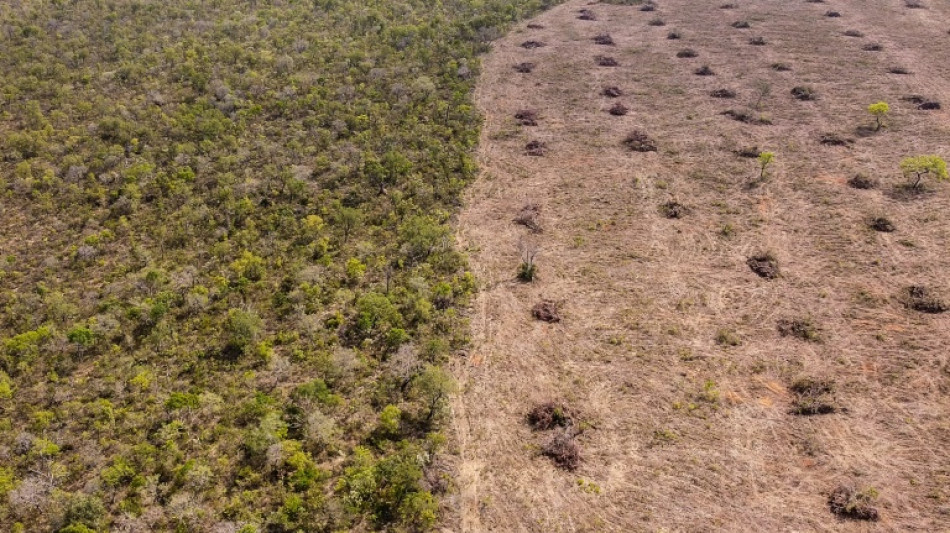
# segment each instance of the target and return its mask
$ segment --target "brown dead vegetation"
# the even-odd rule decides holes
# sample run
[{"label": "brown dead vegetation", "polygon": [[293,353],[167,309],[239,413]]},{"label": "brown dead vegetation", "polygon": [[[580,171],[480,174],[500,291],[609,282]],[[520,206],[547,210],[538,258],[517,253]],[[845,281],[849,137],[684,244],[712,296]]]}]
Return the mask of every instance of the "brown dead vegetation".
[{"label": "brown dead vegetation", "polygon": [[532,309],[532,316],[536,319],[544,322],[553,323],[557,323],[561,321],[559,306],[556,302],[549,300],[543,300],[535,305]]},{"label": "brown dead vegetation", "polygon": [[914,285],[905,289],[902,299],[907,307],[918,312],[932,314],[940,314],[950,310],[950,305],[947,301],[936,294],[934,290],[928,287],[920,285]]},{"label": "brown dead vegetation", "polygon": [[625,105],[620,102],[616,102],[615,104],[611,106],[608,110],[609,114],[616,116],[623,116],[629,113],[629,109]]},{"label": "brown dead vegetation", "polygon": [[544,431],[559,428],[568,428],[574,424],[571,410],[562,404],[549,401],[537,405],[530,410],[526,417],[527,422],[531,428],[537,431]]},{"label": "brown dead vegetation", "polygon": [[570,471],[576,470],[580,466],[581,458],[580,447],[576,441],[574,434],[567,430],[556,431],[549,441],[542,447],[542,454],[548,457],[560,468]]},{"label": "brown dead vegetation", "polygon": [[636,152],[654,152],[658,150],[657,143],[644,132],[640,130],[634,130],[628,134],[623,141],[623,143],[629,150]]},{"label": "brown dead vegetation", "polygon": [[520,125],[525,126],[538,126],[538,111],[527,109],[517,111],[514,116]]},{"label": "brown dead vegetation", "polygon": [[533,140],[526,144],[524,150],[525,154],[530,156],[539,157],[543,156],[547,153],[548,149],[545,143],[541,141],[537,140]]},{"label": "brown dead vegetation", "polygon": [[541,206],[539,204],[530,202],[522,206],[514,220],[517,223],[526,227],[532,231],[538,233],[542,231],[542,227],[540,221]]},{"label": "brown dead vegetation", "polygon": [[530,62],[524,62],[516,64],[512,67],[516,72],[523,73],[530,73],[535,69],[535,64]]},{"label": "brown dead vegetation", "polygon": [[878,521],[880,518],[880,514],[877,508],[871,505],[871,497],[867,491],[863,492],[858,491],[852,486],[847,486],[843,485],[836,488],[830,495],[828,500],[829,510],[834,514],[842,518],[857,520],[872,521]]},{"label": "brown dead vegetation", "polygon": [[749,267],[754,273],[763,278],[771,280],[780,277],[780,271],[777,259],[771,253],[764,253],[748,258],[746,262]]}]

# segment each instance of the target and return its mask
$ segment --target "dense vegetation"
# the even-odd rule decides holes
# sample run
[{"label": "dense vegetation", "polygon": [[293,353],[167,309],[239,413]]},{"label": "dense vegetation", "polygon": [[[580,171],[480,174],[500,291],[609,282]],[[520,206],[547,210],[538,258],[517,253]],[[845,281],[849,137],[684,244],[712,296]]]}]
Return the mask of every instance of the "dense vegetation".
[{"label": "dense vegetation", "polygon": [[439,520],[438,494],[452,487],[438,454],[446,439],[438,432],[453,383],[440,365],[467,341],[461,309],[475,288],[447,224],[475,170],[471,155],[479,124],[470,99],[477,55],[511,21],[544,7],[549,0],[25,0],[0,3],[0,175],[2,250],[0,281],[0,531],[256,531],[425,530]]}]

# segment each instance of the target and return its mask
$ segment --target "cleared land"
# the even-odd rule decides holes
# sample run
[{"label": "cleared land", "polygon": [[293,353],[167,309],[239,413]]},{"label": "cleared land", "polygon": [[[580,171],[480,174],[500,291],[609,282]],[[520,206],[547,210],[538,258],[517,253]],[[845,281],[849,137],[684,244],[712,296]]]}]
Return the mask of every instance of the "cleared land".
[{"label": "cleared land", "polygon": [[[722,1],[660,0],[654,10],[572,1],[547,12],[500,40],[486,60],[476,99],[487,117],[480,148],[481,175],[460,218],[460,238],[483,285],[473,318],[476,345],[457,369],[463,389],[455,405],[462,531],[864,531],[945,531],[950,525],[950,315],[912,310],[911,285],[950,299],[950,185],[931,183],[927,195],[902,194],[901,158],[925,153],[949,157],[947,110],[920,110],[910,95],[950,105],[950,6],[933,0],[914,10],[899,1],[742,1],[733,9],[721,9]],[[526,422],[528,410],[545,401],[559,401],[573,410],[582,460],[576,471],[561,470],[540,452],[554,432],[532,430]],[[877,491],[878,523],[839,519],[829,510],[829,496],[840,485]],[[514,279],[524,247],[537,247],[538,280],[522,284]],[[767,252],[776,258],[781,276],[771,280],[755,275],[746,260]],[[888,128],[872,135],[867,105],[882,100],[890,104]],[[657,152],[631,152],[621,142],[635,129],[655,140]],[[750,148],[775,152],[775,162],[760,182],[758,162],[735,153]],[[531,309],[544,299],[559,303],[560,323],[537,321]],[[537,232],[513,221],[528,203],[538,205]],[[848,184],[858,173],[871,178],[873,189],[859,189]],[[794,87],[810,88],[817,98],[801,101],[791,94]],[[881,216],[891,222],[894,232],[876,231],[870,223]],[[514,117],[521,110],[535,111],[533,127]],[[525,155],[531,141],[541,141],[542,157]],[[719,88],[736,92],[734,99],[710,97]],[[597,56],[613,57],[619,66],[598,66]],[[629,110],[624,116],[607,112],[618,101]],[[613,85],[624,94],[612,99],[601,92]],[[596,44],[595,35],[609,34],[614,45]],[[515,72],[520,63],[534,63],[531,73]],[[596,20],[578,19],[580,9],[589,9]],[[845,146],[822,143],[837,135]],[[731,110],[752,124],[721,114]],[[694,74],[705,65],[713,75]]]}]

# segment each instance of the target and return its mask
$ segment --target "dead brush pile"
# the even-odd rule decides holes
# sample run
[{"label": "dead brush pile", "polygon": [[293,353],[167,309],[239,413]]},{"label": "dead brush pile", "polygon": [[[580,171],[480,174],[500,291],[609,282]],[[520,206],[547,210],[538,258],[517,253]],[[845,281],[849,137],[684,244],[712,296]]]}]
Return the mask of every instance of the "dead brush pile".
[{"label": "dead brush pile", "polygon": [[652,139],[644,132],[640,130],[634,130],[625,137],[623,144],[632,151],[637,152],[656,152],[658,149],[656,142]]}]

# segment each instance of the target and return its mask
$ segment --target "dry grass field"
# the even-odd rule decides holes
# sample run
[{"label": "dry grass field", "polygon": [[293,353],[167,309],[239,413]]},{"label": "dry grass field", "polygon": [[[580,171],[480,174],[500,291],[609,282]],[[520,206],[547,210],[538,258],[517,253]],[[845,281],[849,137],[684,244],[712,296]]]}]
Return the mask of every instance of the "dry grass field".
[{"label": "dry grass field", "polygon": [[[950,183],[929,182],[926,194],[906,194],[899,164],[907,156],[930,154],[950,158],[950,3],[933,0],[914,10],[902,0],[735,0],[657,0],[655,10],[572,0],[547,12],[498,41],[485,60],[477,98],[486,119],[480,151],[481,174],[459,219],[459,237],[483,286],[472,319],[476,344],[456,369],[462,387],[455,404],[460,522],[446,527],[463,531],[950,531],[950,315],[912,310],[907,288],[917,285],[950,302]],[[547,401],[565,405],[582,459],[574,471],[560,468],[541,452],[559,430],[533,430],[526,421],[529,410]],[[830,512],[829,497],[841,485],[865,492],[880,515],[877,521],[846,519]],[[537,249],[537,280],[526,284],[515,279],[524,248]],[[781,273],[774,280],[757,276],[746,260],[771,253]],[[872,133],[868,105],[882,100],[891,104],[886,129]],[[631,152],[622,141],[636,129],[656,142],[656,152]],[[552,324],[533,318],[531,309],[543,300],[555,301],[562,320]],[[776,154],[763,180],[757,159],[735,154],[751,147]],[[513,221],[528,203],[538,206],[538,232]],[[908,96],[944,103],[942,110],[920,110]],[[523,126],[513,115],[534,110],[537,126]],[[870,178],[872,189],[854,188],[848,181],[859,174]],[[810,89],[815,99],[802,101],[791,95],[794,87]],[[883,216],[893,232],[875,231],[869,222]],[[543,156],[526,156],[526,144],[541,141]],[[709,95],[720,88],[736,92],[732,100]],[[596,56],[613,57],[618,66],[598,66]],[[607,112],[618,101],[629,110],[625,116]],[[612,99],[601,92],[614,85],[623,95]],[[614,45],[594,43],[596,35],[610,35]],[[535,65],[528,74],[512,68],[527,61]],[[822,143],[823,136],[836,136],[845,146]],[[580,9],[588,9],[596,20],[579,19]],[[750,123],[721,114],[730,110]],[[694,74],[705,65],[713,75]]]}]

